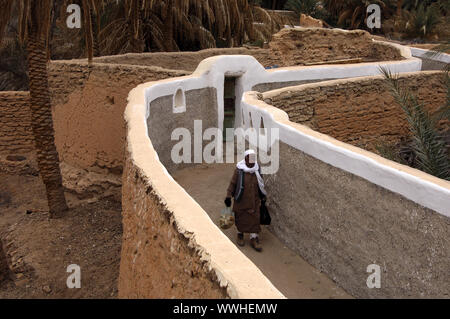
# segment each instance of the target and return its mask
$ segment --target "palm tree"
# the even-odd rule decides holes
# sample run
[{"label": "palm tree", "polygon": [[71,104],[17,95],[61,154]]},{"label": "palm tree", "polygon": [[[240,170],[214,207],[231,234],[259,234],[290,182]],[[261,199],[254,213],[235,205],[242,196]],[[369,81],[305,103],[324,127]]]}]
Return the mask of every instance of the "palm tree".
[{"label": "palm tree", "polygon": [[[107,22],[100,32],[100,42],[105,54],[115,54],[129,52],[143,52],[144,43],[147,50],[170,51],[203,49],[219,46],[238,46],[249,40],[254,41],[258,39],[267,40],[275,32],[279,30],[284,23],[279,22],[265,10],[256,5],[257,1],[251,0],[120,0],[109,3],[105,6],[105,15]],[[139,14],[135,14],[135,8],[139,8]],[[259,22],[256,26],[254,22]]]},{"label": "palm tree", "polygon": [[[48,82],[47,59],[47,52],[52,6],[52,0],[22,0],[16,2],[19,21],[19,40],[26,42],[29,78],[31,122],[35,142],[39,171],[45,186],[49,209],[50,218],[61,215],[68,209],[64,194],[58,154],[54,141],[54,132],[50,99]],[[6,27],[12,16],[13,2],[9,0],[0,0],[1,11],[0,28],[0,41],[2,40]]]}]

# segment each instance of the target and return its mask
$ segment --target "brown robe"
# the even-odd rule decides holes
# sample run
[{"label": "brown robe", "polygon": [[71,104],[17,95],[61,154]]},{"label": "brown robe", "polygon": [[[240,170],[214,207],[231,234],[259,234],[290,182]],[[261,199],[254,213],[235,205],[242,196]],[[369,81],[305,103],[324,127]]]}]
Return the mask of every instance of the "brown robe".
[{"label": "brown robe", "polygon": [[[259,233],[261,229],[260,226],[260,207],[261,201],[259,195],[259,188],[256,174],[244,173],[244,191],[239,201],[234,201],[233,207],[233,211],[235,214],[235,223],[239,232],[246,233]],[[235,169],[234,173],[227,191],[227,197],[233,197],[235,191],[238,178],[238,169]]]}]

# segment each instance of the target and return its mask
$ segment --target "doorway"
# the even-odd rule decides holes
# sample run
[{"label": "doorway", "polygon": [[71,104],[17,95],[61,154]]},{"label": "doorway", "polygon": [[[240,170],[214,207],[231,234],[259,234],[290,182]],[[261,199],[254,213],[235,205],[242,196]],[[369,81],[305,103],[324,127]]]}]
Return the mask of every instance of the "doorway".
[{"label": "doorway", "polygon": [[[235,109],[236,97],[235,89],[236,83],[236,77],[225,77],[224,88],[224,112],[223,133],[223,137],[224,141],[228,141],[227,139],[226,132],[227,128],[235,128],[235,119],[236,107]],[[230,139],[231,140],[232,136]]]}]

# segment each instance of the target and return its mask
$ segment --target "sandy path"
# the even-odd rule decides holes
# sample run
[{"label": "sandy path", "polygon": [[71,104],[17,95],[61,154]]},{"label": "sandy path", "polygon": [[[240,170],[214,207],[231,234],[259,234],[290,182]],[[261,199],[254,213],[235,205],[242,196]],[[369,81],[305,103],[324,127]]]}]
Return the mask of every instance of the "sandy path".
[{"label": "sandy path", "polygon": [[[309,264],[302,258],[287,247],[264,227],[261,234],[262,253],[258,253],[251,248],[246,236],[246,245],[238,248],[259,267],[259,268],[284,295],[289,298],[352,298],[325,275]],[[223,202],[228,184],[234,169],[234,164],[220,164],[210,165],[204,164],[178,171],[173,176],[178,183],[185,188],[188,192],[206,211],[217,226],[220,214],[224,206]],[[223,231],[234,244],[236,241],[236,229],[233,227]]]}]

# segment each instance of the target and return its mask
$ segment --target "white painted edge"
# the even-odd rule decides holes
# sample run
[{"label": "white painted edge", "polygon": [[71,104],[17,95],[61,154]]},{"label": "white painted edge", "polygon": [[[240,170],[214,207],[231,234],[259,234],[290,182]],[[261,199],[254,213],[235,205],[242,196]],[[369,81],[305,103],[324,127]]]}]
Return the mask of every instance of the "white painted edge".
[{"label": "white painted edge", "polygon": [[450,55],[445,53],[441,53],[430,56],[428,54],[433,51],[430,50],[412,47],[410,47],[411,52],[414,57],[423,58],[424,58],[444,63],[450,63]]},{"label": "white painted edge", "polygon": [[284,295],[276,289],[270,281],[253,262],[244,255],[212,221],[207,214],[200,206],[171,176],[161,162],[148,136],[148,130],[146,121],[147,107],[143,102],[146,90],[153,84],[145,84],[137,87],[130,92],[124,116],[128,125],[127,140],[127,147],[134,165],[139,168],[147,183],[153,190],[172,214],[179,233],[190,239],[190,245],[193,245],[217,276],[221,287],[226,287],[228,295],[232,298],[259,299],[285,299]]},{"label": "white painted edge", "polygon": [[[435,177],[425,173],[383,158],[373,153],[354,147],[312,130],[303,125],[291,122],[287,113],[258,99],[257,92],[245,92],[242,103],[252,112],[252,117],[263,117],[266,128],[278,128],[280,132],[280,140],[290,146],[333,166],[361,177],[375,184],[399,194],[423,206],[431,209],[445,216],[450,218],[450,182]],[[345,82],[345,80],[333,80],[328,83],[333,84]],[[306,83],[305,87],[310,87],[315,85]],[[325,86],[327,82],[321,82],[320,85]],[[357,81],[357,79],[352,79],[348,81]]]},{"label": "white painted edge", "polygon": [[[205,259],[209,260],[222,285],[227,287],[229,295],[235,298],[285,298],[249,259],[238,250],[210,219],[208,215],[198,204],[170,175],[162,164],[148,136],[147,119],[151,114],[150,103],[160,97],[173,95],[180,86],[185,91],[210,87],[217,89],[218,120],[219,128],[223,126],[223,84],[225,75],[241,76],[237,81],[237,114],[241,114],[241,96],[256,84],[302,80],[354,77],[379,74],[379,66],[384,66],[397,73],[416,71],[421,69],[421,60],[414,58],[401,61],[396,61],[350,65],[326,65],[265,70],[254,57],[233,55],[212,57],[202,61],[193,75],[142,84],[130,92],[124,117],[128,125],[127,139],[128,149],[135,165],[140,168],[147,181],[173,214],[180,232],[184,234],[193,234],[191,238],[202,248]],[[288,135],[296,132],[291,128],[272,122],[283,129],[282,137],[284,141]],[[268,129],[270,119],[265,117],[264,122]],[[309,144],[311,148],[316,147],[313,142]],[[236,123],[241,123],[240,119],[236,118]],[[300,147],[294,143],[294,147]]]}]

